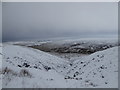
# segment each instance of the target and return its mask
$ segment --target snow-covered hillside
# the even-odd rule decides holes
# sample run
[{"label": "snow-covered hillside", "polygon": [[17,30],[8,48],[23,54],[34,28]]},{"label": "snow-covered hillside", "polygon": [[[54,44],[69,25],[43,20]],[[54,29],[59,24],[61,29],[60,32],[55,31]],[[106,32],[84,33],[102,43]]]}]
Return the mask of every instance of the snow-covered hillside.
[{"label": "snow-covered hillside", "polygon": [[70,67],[70,71],[69,69],[65,78],[68,79],[75,79],[81,81],[78,83],[76,83],[77,88],[80,83],[82,83],[80,84],[84,87],[104,87],[108,88],[113,87],[118,87],[118,47],[115,47],[102,51],[97,52],[86,57],[78,60],[74,62],[73,66],[72,67],[71,69]]},{"label": "snow-covered hillside", "polygon": [[[66,61],[59,58],[55,56],[50,55],[41,51],[32,49],[32,48],[23,47],[14,45],[4,45],[3,48],[3,71],[4,69],[3,80],[3,87],[37,87],[37,84],[39,84],[39,87],[53,87],[53,84],[51,83],[55,83],[54,87],[60,87],[59,81],[63,80],[65,78],[59,78],[64,76],[61,76],[66,72],[67,64],[69,67],[69,62]],[[26,70],[31,73],[29,78],[29,74],[28,77],[24,78],[24,75],[21,75],[21,71],[23,70]],[[17,83],[16,84],[16,79],[19,82]],[[4,72],[5,71],[9,71],[8,72]],[[59,73],[62,73],[61,75]],[[25,82],[23,81],[24,79],[25,81]],[[58,80],[59,79],[61,80]]]},{"label": "snow-covered hillside", "polygon": [[[78,60],[74,61],[72,65],[71,66],[70,62],[63,59],[50,54],[46,53],[42,51],[23,46],[12,45],[8,44],[4,44],[3,47],[2,58],[3,56],[2,63],[2,70],[1,74],[3,75],[2,80],[3,80],[2,85],[3,88],[16,88],[14,87],[26,88],[72,88],[70,87],[76,88],[93,87],[91,88],[106,87],[110,87],[115,88],[113,87],[118,87],[118,61],[118,47],[114,47],[106,50],[97,52]],[[0,49],[2,48],[1,46]]]},{"label": "snow-covered hillside", "polygon": [[0,89],[2,89],[2,77],[1,73],[2,67],[2,44],[0,42]]}]

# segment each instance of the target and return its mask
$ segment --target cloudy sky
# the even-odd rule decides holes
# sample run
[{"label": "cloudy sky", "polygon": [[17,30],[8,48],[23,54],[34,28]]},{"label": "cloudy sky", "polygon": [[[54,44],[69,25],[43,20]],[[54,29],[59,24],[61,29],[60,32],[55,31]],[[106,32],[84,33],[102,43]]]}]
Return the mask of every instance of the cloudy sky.
[{"label": "cloudy sky", "polygon": [[2,4],[0,2],[0,42],[2,42]]},{"label": "cloudy sky", "polygon": [[28,2],[24,3],[20,2],[14,3],[16,2],[4,2],[2,5],[2,17],[3,41],[23,40],[28,39],[43,39],[47,38],[66,37],[76,37],[74,36],[86,38],[85,37],[89,38],[94,37],[113,37],[117,36],[118,30],[118,8],[117,3],[113,2],[87,2],[61,2],[57,3],[53,2],[38,2],[34,3],[32,2]]}]

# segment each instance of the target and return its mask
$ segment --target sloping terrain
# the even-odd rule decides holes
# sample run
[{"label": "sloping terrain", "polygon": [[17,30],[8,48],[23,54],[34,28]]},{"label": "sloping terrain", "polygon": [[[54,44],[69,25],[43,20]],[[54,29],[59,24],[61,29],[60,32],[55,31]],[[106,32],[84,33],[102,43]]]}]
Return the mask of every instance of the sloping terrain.
[{"label": "sloping terrain", "polygon": [[[58,79],[60,79],[60,81],[64,79],[62,74],[67,71],[64,69],[68,67],[69,63],[63,60],[62,59],[55,56],[50,55],[41,51],[32,49],[30,48],[24,47],[13,45],[4,45],[3,48],[3,64],[2,62],[3,69],[2,74],[3,72],[3,87],[34,87],[34,84],[36,88],[38,83],[39,85],[39,87],[53,87],[52,85],[49,86],[49,84],[52,84],[52,82],[56,83],[56,85],[54,87],[59,87],[60,84],[59,83]],[[27,76],[28,78],[24,78],[25,75],[25,77]],[[17,83],[15,82],[16,80],[18,81]],[[26,81],[24,83],[23,80],[24,80]],[[58,74],[61,73],[61,75]],[[18,85],[13,85],[16,84]],[[55,81],[54,79],[55,77]],[[24,79],[28,79],[26,80]],[[26,75],[27,74],[29,75]]]},{"label": "sloping terrain", "polygon": [[69,69],[65,78],[66,79],[75,79],[81,81],[78,83],[76,83],[76,87],[77,86],[81,83],[82,86],[83,84],[83,87],[107,87],[105,88],[114,87],[118,87],[118,47],[115,47],[102,51],[97,52],[86,57],[81,60],[79,60],[75,61],[72,67],[71,69],[70,67],[70,71]]},{"label": "sloping terrain", "polygon": [[33,49],[28,47],[13,45],[8,44],[4,44],[3,47],[3,51],[1,54],[3,58],[2,61],[2,69],[1,74],[3,75],[2,79],[3,81],[2,86],[5,88],[13,88],[17,87],[22,88],[28,88],[26,87],[33,88],[81,88],[88,87],[94,88],[103,87],[103,88],[107,87],[113,88],[118,87],[118,47],[115,47],[101,51],[92,54],[83,58],[78,59],[71,64],[71,63],[65,60],[49,54],[39,50]]}]

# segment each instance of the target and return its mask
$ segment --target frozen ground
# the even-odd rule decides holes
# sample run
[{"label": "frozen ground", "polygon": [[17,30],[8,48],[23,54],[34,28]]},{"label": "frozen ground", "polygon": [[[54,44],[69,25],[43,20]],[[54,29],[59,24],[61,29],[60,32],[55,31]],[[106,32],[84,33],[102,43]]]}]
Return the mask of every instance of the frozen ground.
[{"label": "frozen ground", "polygon": [[[6,43],[1,47],[0,45],[0,48],[3,52],[0,53],[0,56],[3,57],[2,60],[2,69],[0,74],[2,74],[3,75],[2,80],[2,87],[5,88],[28,88],[78,88],[117,88],[118,86],[118,45],[116,45],[117,41],[110,41],[106,43],[104,40],[105,44],[114,46],[107,48],[104,50],[97,51],[93,53],[85,55],[80,53],[65,53],[47,52],[31,48],[32,47],[25,47],[28,46],[35,45],[35,44],[27,44],[29,43],[20,44],[19,42],[15,43]],[[76,45],[80,47],[81,48],[80,44],[77,44],[82,41],[78,40],[69,40],[67,43],[64,39],[64,41],[54,42],[58,48],[58,46],[67,46]],[[95,44],[96,43],[101,45],[101,43],[103,44],[103,41],[91,41],[91,42],[88,40],[90,44],[89,44],[84,41],[86,43],[82,44],[88,47]],[[36,43],[37,46],[42,44],[39,41],[40,44]],[[47,42],[47,45],[50,43],[51,42]],[[19,45],[23,44],[22,45],[22,46]],[[53,41],[52,44],[53,46]]]}]

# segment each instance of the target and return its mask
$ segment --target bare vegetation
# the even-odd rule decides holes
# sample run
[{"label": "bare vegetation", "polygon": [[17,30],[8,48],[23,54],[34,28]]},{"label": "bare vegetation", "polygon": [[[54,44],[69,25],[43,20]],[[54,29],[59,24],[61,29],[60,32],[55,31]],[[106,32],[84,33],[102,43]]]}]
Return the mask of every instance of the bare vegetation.
[{"label": "bare vegetation", "polygon": [[28,70],[24,69],[23,68],[20,72],[20,76],[25,77],[30,77],[31,79],[32,76]]},{"label": "bare vegetation", "polygon": [[2,70],[1,74],[6,75],[4,76],[8,75],[6,76],[11,75],[21,77],[27,77],[31,78],[32,76],[32,75],[29,71],[25,69],[21,69],[20,72],[16,72],[11,69],[7,67],[6,67]]},{"label": "bare vegetation", "polygon": [[54,44],[50,43],[46,43],[39,45],[33,45],[28,47],[30,47],[41,50],[46,52],[50,52],[63,53],[72,53],[87,54],[91,54],[95,52],[104,50],[115,46],[119,46],[118,45],[117,43],[113,44],[106,44],[108,43],[104,44],[105,43],[101,44],[94,44],[84,43],[80,42],[82,43],[74,43],[76,44],[72,43],[59,45]]}]

